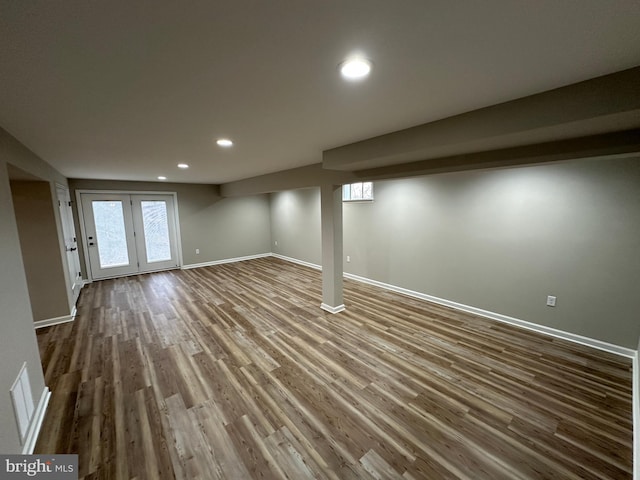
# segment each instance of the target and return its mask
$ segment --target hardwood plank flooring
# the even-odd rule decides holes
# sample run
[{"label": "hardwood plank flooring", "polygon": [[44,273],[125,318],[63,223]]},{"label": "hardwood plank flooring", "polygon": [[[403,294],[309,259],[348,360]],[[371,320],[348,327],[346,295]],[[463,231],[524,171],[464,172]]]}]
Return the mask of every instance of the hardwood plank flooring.
[{"label": "hardwood plank flooring", "polygon": [[179,270],[96,282],[83,289],[75,322],[37,330],[46,383],[52,391],[52,398],[36,448],[38,453],[78,453],[81,479],[474,479],[632,479],[631,360],[347,280],[345,284],[346,311],[333,316],[321,310],[320,273],[272,257],[190,270]]}]

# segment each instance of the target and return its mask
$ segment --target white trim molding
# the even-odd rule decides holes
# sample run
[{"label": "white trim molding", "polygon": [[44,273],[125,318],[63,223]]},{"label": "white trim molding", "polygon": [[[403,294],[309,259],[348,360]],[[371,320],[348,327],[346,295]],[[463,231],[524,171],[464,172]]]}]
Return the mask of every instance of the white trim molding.
[{"label": "white trim molding", "polygon": [[308,267],[318,270],[322,270],[322,267],[319,265],[290,257],[289,257],[274,253],[269,254],[273,257],[278,258],[282,260]]},{"label": "white trim molding", "polygon": [[33,453],[42,425],[49,402],[51,396],[51,392],[48,387],[45,386],[41,395],[40,399],[32,417],[27,433],[22,452],[23,455],[29,455]]},{"label": "white trim molding", "polygon": [[345,305],[343,304],[334,307],[324,303],[321,303],[320,308],[332,314],[336,314],[341,312],[345,310]]},{"label": "white trim molding", "polygon": [[[322,266],[308,262],[290,257],[284,256],[279,254],[271,253],[271,256],[292,263],[322,271]],[[320,308],[330,313],[335,314],[343,311],[346,309],[344,304],[336,306],[331,306],[325,303],[321,303]]]},{"label": "white trim molding", "polygon": [[504,323],[513,325],[539,333],[595,348],[629,358],[633,358],[637,351],[632,349],[627,348],[595,339],[541,325],[463,304],[418,292],[362,277],[352,274],[346,273],[343,275],[347,278],[413,297],[446,306],[458,310],[492,319]]},{"label": "white trim molding", "polygon": [[74,320],[77,313],[77,308],[74,306],[70,314],[69,315],[48,319],[36,321],[34,323],[34,328],[37,329],[55,325],[70,322]]},{"label": "white trim molding", "polygon": [[231,258],[200,263],[196,264],[192,264],[184,265],[180,268],[183,270],[211,266],[237,262],[255,259],[267,257],[273,255],[269,253],[262,253],[264,254],[259,254],[240,257]]},{"label": "white trim molding", "polygon": [[[638,351],[595,339],[541,325],[471,306],[385,283],[345,272],[343,277],[375,286],[380,288],[449,307],[458,310],[492,319],[500,322],[506,323],[547,335],[595,348],[629,358],[634,358]],[[294,263],[321,270],[322,266],[278,254],[271,253],[271,256]]]},{"label": "white trim molding", "polygon": [[[633,437],[633,480],[640,480],[640,341],[637,350],[634,350],[594,339],[533,323],[440,298],[348,273],[344,273],[344,277],[416,298],[440,304],[452,308],[474,314],[550,336],[563,339],[629,358],[633,360],[632,373],[633,380],[632,389]],[[287,261],[322,271],[322,266],[278,254],[272,253],[271,256]],[[333,308],[322,303],[321,308],[335,314]]]}]

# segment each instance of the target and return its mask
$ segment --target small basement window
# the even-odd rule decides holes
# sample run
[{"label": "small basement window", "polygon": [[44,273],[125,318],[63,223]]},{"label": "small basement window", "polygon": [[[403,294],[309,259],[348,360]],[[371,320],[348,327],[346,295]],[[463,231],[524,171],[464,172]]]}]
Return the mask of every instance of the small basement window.
[{"label": "small basement window", "polygon": [[342,197],[343,201],[373,201],[373,182],[358,182],[355,183],[343,185],[343,190]]}]

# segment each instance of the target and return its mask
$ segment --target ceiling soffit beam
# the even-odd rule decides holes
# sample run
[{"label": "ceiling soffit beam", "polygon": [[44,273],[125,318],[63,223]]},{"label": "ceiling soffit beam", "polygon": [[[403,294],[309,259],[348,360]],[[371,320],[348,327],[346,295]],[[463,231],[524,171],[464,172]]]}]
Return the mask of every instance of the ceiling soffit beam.
[{"label": "ceiling soffit beam", "polygon": [[492,106],[324,151],[322,164],[325,169],[353,171],[370,169],[418,161],[548,142],[631,129],[640,127],[640,66],[630,69],[504,103]]},{"label": "ceiling soffit beam", "polygon": [[320,163],[245,179],[221,185],[220,192],[223,197],[259,194],[292,189],[315,187],[325,184],[342,184],[366,180],[378,180],[470,170],[512,167],[583,158],[608,157],[640,153],[640,128],[622,131],[510,148],[458,155],[349,172],[323,169]]},{"label": "ceiling soffit beam", "polygon": [[353,173],[361,180],[377,180],[462,171],[482,169],[514,167],[518,166],[585,158],[602,157],[610,157],[640,153],[640,129],[632,129],[624,131],[556,141],[490,151],[459,155],[362,170]]},{"label": "ceiling soffit beam", "polygon": [[315,187],[322,185],[340,185],[354,181],[358,181],[358,177],[352,173],[332,170],[324,170],[321,163],[311,165],[258,176],[223,184],[220,187],[221,195],[225,197],[240,196],[275,192],[292,189]]}]

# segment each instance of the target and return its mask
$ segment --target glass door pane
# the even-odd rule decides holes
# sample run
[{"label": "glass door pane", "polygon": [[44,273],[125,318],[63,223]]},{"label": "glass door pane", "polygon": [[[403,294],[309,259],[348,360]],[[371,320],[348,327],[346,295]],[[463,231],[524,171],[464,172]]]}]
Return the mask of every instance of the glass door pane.
[{"label": "glass door pane", "polygon": [[124,194],[96,193],[80,193],[84,231],[84,245],[88,261],[87,270],[92,280],[132,274],[138,272],[138,262],[136,252],[135,239],[130,195]]},{"label": "glass door pane", "polygon": [[147,263],[166,261],[172,258],[166,202],[164,201],[154,201],[144,200],[140,202],[141,206]]},{"label": "glass door pane", "polygon": [[178,267],[178,257],[174,196],[165,194],[131,194],[134,229],[136,233],[136,249],[139,262],[139,272],[147,272]]},{"label": "glass door pane", "polygon": [[92,205],[99,258],[100,268],[108,268],[129,265],[129,259],[127,247],[127,242],[123,208],[123,202],[119,201],[93,201]]}]

